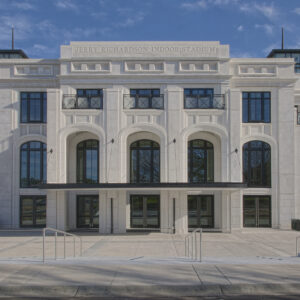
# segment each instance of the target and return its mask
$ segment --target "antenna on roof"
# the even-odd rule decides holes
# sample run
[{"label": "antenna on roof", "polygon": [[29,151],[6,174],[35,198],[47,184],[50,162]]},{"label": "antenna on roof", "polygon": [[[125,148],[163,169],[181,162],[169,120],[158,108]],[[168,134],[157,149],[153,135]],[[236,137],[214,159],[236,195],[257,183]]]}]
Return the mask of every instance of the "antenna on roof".
[{"label": "antenna on roof", "polygon": [[284,29],[282,26],[282,35],[281,48],[283,51],[284,47]]},{"label": "antenna on roof", "polygon": [[12,24],[12,50],[14,50],[14,27]]}]

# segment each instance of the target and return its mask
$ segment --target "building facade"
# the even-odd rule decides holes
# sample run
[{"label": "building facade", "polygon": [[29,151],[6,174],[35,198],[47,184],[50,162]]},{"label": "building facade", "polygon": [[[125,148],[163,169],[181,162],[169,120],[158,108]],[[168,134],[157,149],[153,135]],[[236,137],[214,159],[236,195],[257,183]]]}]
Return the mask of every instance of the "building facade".
[{"label": "building facade", "polygon": [[266,227],[290,229],[292,219],[300,217],[300,121],[298,117],[300,110],[300,76],[294,71],[295,63],[293,58],[229,58],[229,45],[221,45],[217,42],[73,42],[61,48],[61,57],[55,60],[19,58],[5,58],[0,60],[0,142],[0,227],[9,228],[48,226],[64,230],[93,228],[103,234],[124,233],[129,230],[155,230],[182,234],[199,227],[225,232],[250,227]]}]

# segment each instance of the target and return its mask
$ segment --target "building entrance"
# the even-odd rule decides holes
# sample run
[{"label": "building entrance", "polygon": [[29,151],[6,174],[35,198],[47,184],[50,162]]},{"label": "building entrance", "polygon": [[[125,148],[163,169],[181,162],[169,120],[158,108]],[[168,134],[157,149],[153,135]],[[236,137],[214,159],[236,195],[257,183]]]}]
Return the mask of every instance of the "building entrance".
[{"label": "building entrance", "polygon": [[99,199],[98,195],[78,195],[77,198],[77,228],[99,228]]},{"label": "building entrance", "polygon": [[188,227],[191,228],[213,228],[214,226],[214,196],[212,195],[189,195],[188,198]]},{"label": "building entrance", "polygon": [[243,211],[243,220],[244,227],[271,227],[271,197],[269,196],[244,196]]},{"label": "building entrance", "polygon": [[130,224],[131,228],[160,228],[160,195],[131,195],[130,200]]}]

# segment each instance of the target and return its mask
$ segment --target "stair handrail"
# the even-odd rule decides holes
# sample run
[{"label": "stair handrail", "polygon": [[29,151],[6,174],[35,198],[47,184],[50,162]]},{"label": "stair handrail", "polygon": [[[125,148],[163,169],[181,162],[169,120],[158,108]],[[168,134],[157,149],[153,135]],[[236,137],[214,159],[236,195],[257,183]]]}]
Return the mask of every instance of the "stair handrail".
[{"label": "stair handrail", "polygon": [[299,236],[297,237],[296,238],[296,257],[300,257],[300,252],[298,250],[299,246],[298,248],[298,241],[300,240],[300,236]]},{"label": "stair handrail", "polygon": [[[200,232],[199,233],[199,261],[202,262],[202,228],[196,228],[189,234],[185,237],[185,256],[189,258],[197,260],[198,259],[197,235],[196,233]],[[191,249],[193,251],[190,251],[190,247]]]},{"label": "stair handrail", "polygon": [[82,256],[82,239],[80,236],[66,232],[64,231],[49,227],[45,227],[47,228],[43,228],[43,264],[45,261],[45,243],[46,233],[47,231],[54,232],[55,234],[55,242],[54,240],[55,246],[55,261],[57,258],[57,235],[58,233],[63,234],[64,238],[64,259],[66,259],[66,236],[72,236],[73,238],[73,255],[75,258],[76,254],[76,238],[78,238],[80,242],[80,256]]}]

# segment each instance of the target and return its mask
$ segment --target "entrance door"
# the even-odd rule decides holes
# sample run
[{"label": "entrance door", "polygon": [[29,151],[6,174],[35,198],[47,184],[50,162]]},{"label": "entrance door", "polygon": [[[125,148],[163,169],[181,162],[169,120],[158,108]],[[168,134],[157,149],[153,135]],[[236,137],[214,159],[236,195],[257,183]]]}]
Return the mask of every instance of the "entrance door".
[{"label": "entrance door", "polygon": [[99,200],[98,195],[78,195],[77,198],[77,228],[99,228]]},{"label": "entrance door", "polygon": [[130,199],[131,209],[131,215],[130,222],[131,228],[160,228],[160,195],[131,195]]},{"label": "entrance door", "polygon": [[244,222],[244,227],[271,227],[271,197],[269,196],[244,196],[243,214]]},{"label": "entrance door", "polygon": [[214,196],[212,195],[189,195],[188,198],[188,227],[191,228],[213,228],[214,226]]}]

